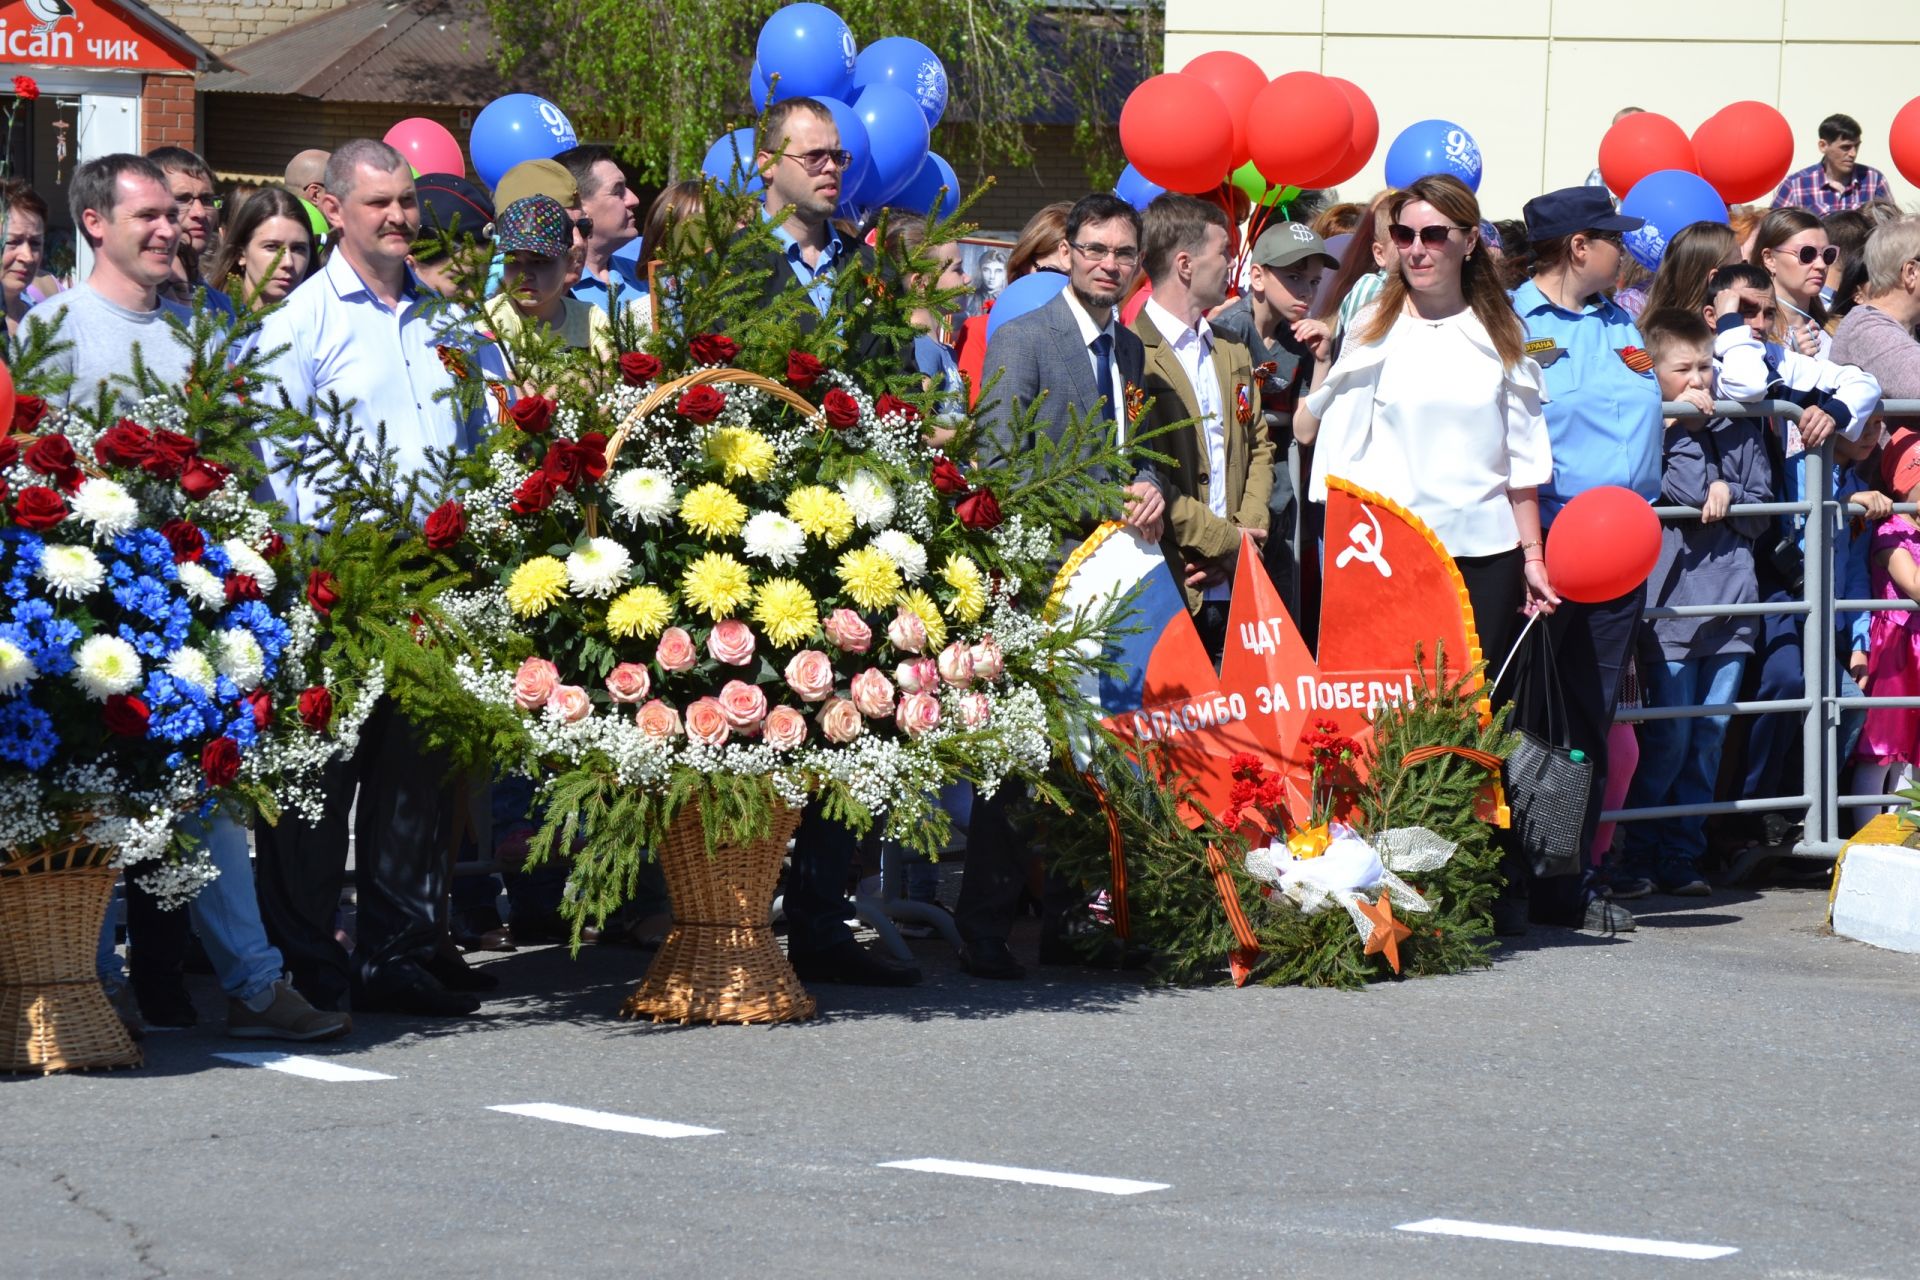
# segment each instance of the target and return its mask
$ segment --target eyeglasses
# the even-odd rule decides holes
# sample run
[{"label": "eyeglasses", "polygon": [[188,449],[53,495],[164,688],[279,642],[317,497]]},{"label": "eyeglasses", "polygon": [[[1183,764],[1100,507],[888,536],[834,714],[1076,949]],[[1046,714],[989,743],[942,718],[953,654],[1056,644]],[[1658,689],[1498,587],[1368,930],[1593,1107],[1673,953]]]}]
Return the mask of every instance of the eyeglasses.
[{"label": "eyeglasses", "polygon": [[1416,229],[1400,223],[1393,223],[1388,226],[1389,235],[1398,248],[1410,248],[1417,239],[1431,249],[1437,249],[1446,244],[1452,231],[1464,231],[1468,228],[1450,224],[1435,224]]},{"label": "eyeglasses", "polygon": [[1623,234],[1617,231],[1605,230],[1589,230],[1584,233],[1590,241],[1600,241],[1608,243],[1617,248],[1623,247]]},{"label": "eyeglasses", "polygon": [[850,151],[843,149],[816,149],[801,153],[790,153],[783,157],[798,162],[810,173],[819,173],[825,171],[829,166],[842,171],[850,167],[852,157]]},{"label": "eyeglasses", "polygon": [[590,239],[592,235],[594,225],[592,219],[587,216],[574,220],[573,224],[578,233],[583,240]]},{"label": "eyeglasses", "polygon": [[223,200],[214,196],[197,194],[175,197],[175,203],[178,209],[184,211],[198,206],[212,212],[218,212],[223,206]]},{"label": "eyeglasses", "polygon": [[1087,244],[1069,241],[1070,247],[1091,262],[1098,263],[1111,258],[1118,266],[1129,268],[1137,264],[1139,257],[1138,249],[1134,247],[1115,247],[1102,244]]},{"label": "eyeglasses", "polygon": [[[1830,244],[1823,249],[1806,244],[1790,254],[1803,265],[1811,265],[1817,259],[1831,267],[1836,261],[1840,251]],[[1790,253],[1784,249],[1774,249],[1775,253]]]}]

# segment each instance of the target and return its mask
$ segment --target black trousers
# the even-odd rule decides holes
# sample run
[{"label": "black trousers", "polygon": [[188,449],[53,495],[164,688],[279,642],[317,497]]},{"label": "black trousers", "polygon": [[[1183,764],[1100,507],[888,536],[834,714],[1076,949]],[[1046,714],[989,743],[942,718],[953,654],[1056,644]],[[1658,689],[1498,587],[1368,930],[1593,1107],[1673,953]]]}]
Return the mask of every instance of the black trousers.
[{"label": "black trousers", "polygon": [[817,954],[854,939],[846,921],[854,909],[845,891],[861,842],[851,829],[824,816],[818,802],[807,807],[797,830],[781,904],[788,924],[789,954]]},{"label": "black trousers", "polygon": [[[1517,547],[1491,556],[1454,558],[1467,590],[1486,667],[1485,679],[1490,683],[1498,675],[1525,621],[1520,611],[1526,603],[1523,551]],[[1448,655],[1450,669],[1459,672],[1465,655]]]},{"label": "black trousers", "polygon": [[[357,974],[362,982],[378,979],[384,970],[424,962],[435,952],[443,920],[451,820],[446,802],[447,762],[442,755],[423,752],[411,727],[391,700],[382,700],[363,727],[358,750],[351,759],[333,761],[324,776],[325,813],[312,825],[287,812],[276,827],[261,822],[256,832],[256,884],[262,917],[271,941],[282,951],[296,987],[319,1008],[339,1008]],[[334,919],[347,858],[350,812],[356,848],[357,934],[352,960],[334,937]]]}]

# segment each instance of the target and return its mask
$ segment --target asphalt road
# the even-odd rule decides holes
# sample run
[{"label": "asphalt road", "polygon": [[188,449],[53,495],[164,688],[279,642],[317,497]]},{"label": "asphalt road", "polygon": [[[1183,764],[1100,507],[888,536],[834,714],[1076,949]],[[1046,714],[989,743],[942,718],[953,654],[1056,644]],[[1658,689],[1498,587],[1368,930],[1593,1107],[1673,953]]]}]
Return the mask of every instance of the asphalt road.
[{"label": "asphalt road", "polygon": [[[220,1036],[218,991],[196,979],[210,1027],[149,1037],[144,1071],[0,1080],[0,1277],[27,1277],[960,1276],[1237,1277],[1308,1276],[1911,1276],[1919,1272],[1920,961],[1825,935],[1822,890],[1776,890],[1643,904],[1641,932],[1616,940],[1536,933],[1485,972],[1380,986],[1363,993],[1153,989],[1080,970],[1046,969],[1020,985],[968,979],[936,943],[918,943],[929,981],[901,993],[823,987],[818,1021],[776,1028],[650,1028],[611,1017],[647,957],[624,949],[524,951],[487,962],[505,983],[480,1019],[450,1025],[363,1015],[352,1038],[301,1056],[387,1078],[323,1081],[215,1058],[274,1047]],[[533,1103],[719,1131],[674,1137],[595,1128],[492,1108]],[[1053,1185],[884,1166],[914,1160],[965,1162],[1150,1185]],[[1574,1233],[1575,1244],[1482,1238],[1491,1227]],[[1465,1237],[1399,1228],[1437,1219],[1476,1224]],[[1655,1242],[1649,1256],[1593,1236]]]}]

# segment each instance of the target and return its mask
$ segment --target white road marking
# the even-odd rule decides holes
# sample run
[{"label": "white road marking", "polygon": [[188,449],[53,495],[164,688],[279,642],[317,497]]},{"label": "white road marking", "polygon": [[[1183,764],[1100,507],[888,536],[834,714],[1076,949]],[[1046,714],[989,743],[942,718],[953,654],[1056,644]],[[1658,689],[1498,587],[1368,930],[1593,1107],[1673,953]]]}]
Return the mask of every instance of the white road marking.
[{"label": "white road marking", "polygon": [[1132,1195],[1169,1188],[1170,1184],[933,1158],[916,1159],[882,1163],[878,1167],[893,1168],[966,1177],[1051,1186],[1116,1195]]},{"label": "white road marking", "polygon": [[271,1051],[255,1052],[219,1052],[212,1056],[242,1065],[264,1068],[323,1082],[348,1082],[395,1079],[392,1075],[343,1065],[330,1060]]},{"label": "white road marking", "polygon": [[1739,1249],[1732,1247],[1541,1229],[1439,1218],[1398,1225],[1396,1229],[1402,1231],[1598,1250],[1689,1260],[1709,1260],[1737,1253]]},{"label": "white road marking", "polygon": [[603,1130],[663,1138],[679,1138],[723,1134],[723,1130],[702,1127],[549,1103],[528,1103],[490,1106],[489,1110],[537,1118]]}]

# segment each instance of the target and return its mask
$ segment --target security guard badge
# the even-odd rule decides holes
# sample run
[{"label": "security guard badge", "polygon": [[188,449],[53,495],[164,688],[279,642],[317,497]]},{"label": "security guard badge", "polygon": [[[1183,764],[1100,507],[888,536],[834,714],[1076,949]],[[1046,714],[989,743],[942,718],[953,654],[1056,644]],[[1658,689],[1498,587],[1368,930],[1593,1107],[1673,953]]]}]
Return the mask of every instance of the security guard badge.
[{"label": "security guard badge", "polygon": [[1534,359],[1542,369],[1552,365],[1567,353],[1551,337],[1526,341],[1524,350],[1526,355]]}]

